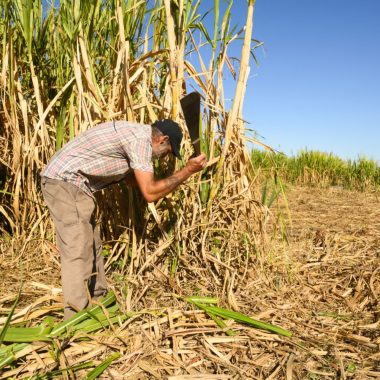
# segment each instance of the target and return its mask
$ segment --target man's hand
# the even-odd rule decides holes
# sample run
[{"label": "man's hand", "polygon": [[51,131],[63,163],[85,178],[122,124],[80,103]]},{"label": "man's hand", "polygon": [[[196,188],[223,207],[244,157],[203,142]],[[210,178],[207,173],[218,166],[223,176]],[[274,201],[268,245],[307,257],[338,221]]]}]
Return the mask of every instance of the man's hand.
[{"label": "man's hand", "polygon": [[149,172],[145,172],[138,170],[134,170],[137,183],[145,199],[149,202],[155,201],[167,195],[175,189],[192,175],[200,171],[207,166],[206,155],[203,153],[198,156],[189,160],[184,168],[164,179],[160,180],[155,180],[153,174]]},{"label": "man's hand", "polygon": [[189,159],[189,160],[186,165],[186,166],[191,173],[193,174],[198,172],[205,168],[207,164],[206,155],[203,153],[202,152],[199,156]]}]

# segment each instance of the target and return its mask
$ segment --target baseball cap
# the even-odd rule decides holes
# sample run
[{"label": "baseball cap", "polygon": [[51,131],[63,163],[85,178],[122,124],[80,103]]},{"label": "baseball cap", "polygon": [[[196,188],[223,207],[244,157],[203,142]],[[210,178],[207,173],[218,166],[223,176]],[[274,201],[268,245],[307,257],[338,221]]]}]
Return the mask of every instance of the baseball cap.
[{"label": "baseball cap", "polygon": [[169,137],[170,142],[174,156],[178,158],[178,159],[182,159],[180,152],[180,147],[183,135],[178,123],[170,119],[162,119],[154,122],[152,126],[160,130],[164,135]]}]

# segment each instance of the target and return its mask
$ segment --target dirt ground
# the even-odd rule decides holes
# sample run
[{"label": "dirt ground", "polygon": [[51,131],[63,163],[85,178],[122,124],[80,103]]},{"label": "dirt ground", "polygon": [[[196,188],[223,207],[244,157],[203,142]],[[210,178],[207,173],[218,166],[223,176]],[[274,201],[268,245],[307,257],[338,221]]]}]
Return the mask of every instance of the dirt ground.
[{"label": "dirt ground", "polygon": [[[230,306],[253,317],[278,325],[293,332],[292,338],[280,337],[263,331],[236,324],[232,325],[238,334],[234,336],[226,336],[203,312],[190,310],[180,303],[171,304],[171,291],[159,281],[151,282],[147,291],[140,294],[132,305],[141,305],[159,308],[170,305],[170,310],[161,312],[160,318],[149,315],[149,321],[136,318],[128,324],[128,332],[122,339],[130,343],[122,349],[124,357],[108,370],[102,378],[129,379],[298,379],[380,379],[380,212],[379,195],[372,193],[359,193],[336,188],[324,189],[289,187],[287,191],[287,205],[282,201],[282,220],[287,219],[287,206],[292,220],[287,222],[286,232],[278,228],[269,233],[265,250],[250,259],[247,276],[241,282],[237,281],[230,298]],[[30,301],[54,291],[59,285],[57,256],[50,257],[54,247],[49,251],[44,248],[38,258],[44,261],[45,268],[31,276],[27,261],[20,270],[16,253],[12,262],[3,253],[0,258],[1,284],[0,311],[6,314],[22,269]],[[118,347],[113,340],[103,346]],[[278,214],[273,206],[273,215]],[[28,303],[24,296],[23,303]]]},{"label": "dirt ground", "polygon": [[[292,322],[293,326],[288,326],[300,340],[300,347],[288,356],[286,367],[277,378],[289,378],[291,371],[299,379],[351,378],[360,379],[380,378],[380,254],[379,250],[380,236],[380,207],[378,194],[352,192],[338,188],[323,189],[290,187],[287,192],[287,199],[291,217],[287,230],[288,244],[279,243],[272,246],[273,255],[283,262],[287,269],[279,274],[272,272],[277,289],[269,297],[274,300],[273,308],[284,311],[280,318]],[[284,271],[288,272],[288,280],[284,282]],[[286,209],[283,204],[284,214]]]}]

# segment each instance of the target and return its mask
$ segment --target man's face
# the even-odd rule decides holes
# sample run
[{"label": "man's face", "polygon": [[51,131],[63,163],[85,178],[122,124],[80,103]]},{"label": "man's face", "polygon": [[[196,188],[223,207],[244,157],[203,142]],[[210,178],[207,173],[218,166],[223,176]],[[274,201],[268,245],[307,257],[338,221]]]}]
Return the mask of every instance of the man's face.
[{"label": "man's face", "polygon": [[166,157],[168,154],[172,152],[172,148],[168,136],[160,136],[152,139],[152,158],[154,159],[158,159]]}]

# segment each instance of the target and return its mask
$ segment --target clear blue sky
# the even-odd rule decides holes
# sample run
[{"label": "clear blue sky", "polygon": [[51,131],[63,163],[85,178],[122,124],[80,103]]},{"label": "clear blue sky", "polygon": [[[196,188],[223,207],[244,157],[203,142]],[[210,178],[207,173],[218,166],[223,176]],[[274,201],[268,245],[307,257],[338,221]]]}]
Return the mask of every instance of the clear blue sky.
[{"label": "clear blue sky", "polygon": [[[293,154],[304,148],[335,153],[343,158],[357,159],[359,155],[380,160],[380,0],[257,0],[254,17],[254,37],[264,42],[264,46],[256,52],[261,66],[252,68],[245,99],[244,116],[267,144],[288,154]],[[244,19],[247,6],[246,0],[237,0],[232,20]]]}]

